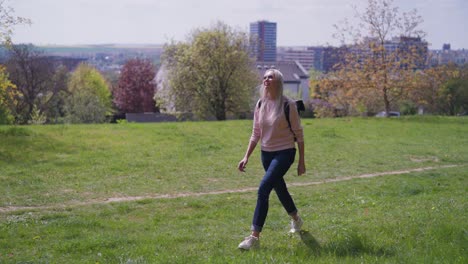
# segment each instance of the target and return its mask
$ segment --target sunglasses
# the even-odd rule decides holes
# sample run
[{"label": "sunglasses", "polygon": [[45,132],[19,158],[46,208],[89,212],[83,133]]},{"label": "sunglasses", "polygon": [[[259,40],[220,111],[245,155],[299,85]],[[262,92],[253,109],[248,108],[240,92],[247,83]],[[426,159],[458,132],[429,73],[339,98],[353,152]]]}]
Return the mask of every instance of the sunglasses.
[{"label": "sunglasses", "polygon": [[273,75],[266,75],[268,76],[264,76],[263,79],[265,80],[269,79],[267,80],[273,80]]}]

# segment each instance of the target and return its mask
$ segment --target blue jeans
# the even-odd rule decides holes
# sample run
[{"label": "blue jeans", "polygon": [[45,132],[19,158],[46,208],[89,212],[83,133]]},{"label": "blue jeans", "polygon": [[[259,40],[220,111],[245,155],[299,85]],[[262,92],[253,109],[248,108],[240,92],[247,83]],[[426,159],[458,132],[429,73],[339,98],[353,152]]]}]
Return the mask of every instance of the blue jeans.
[{"label": "blue jeans", "polygon": [[287,189],[287,187],[283,177],[293,163],[295,158],[296,150],[295,148],[272,152],[261,151],[261,156],[262,162],[265,170],[265,174],[259,186],[257,202],[253,218],[251,230],[261,232],[268,212],[269,204],[269,197],[272,190],[274,189],[280,201],[287,212],[290,215],[297,213],[297,210],[293,200]]}]

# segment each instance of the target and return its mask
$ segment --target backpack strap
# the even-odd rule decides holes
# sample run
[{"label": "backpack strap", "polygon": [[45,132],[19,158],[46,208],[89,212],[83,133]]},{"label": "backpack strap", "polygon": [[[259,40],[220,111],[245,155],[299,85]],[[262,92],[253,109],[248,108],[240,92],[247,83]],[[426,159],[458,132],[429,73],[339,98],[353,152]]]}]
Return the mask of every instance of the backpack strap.
[{"label": "backpack strap", "polygon": [[288,123],[288,127],[291,128],[290,118],[289,114],[290,110],[289,108],[289,104],[286,100],[286,102],[284,102],[284,112],[286,119]]},{"label": "backpack strap", "polygon": [[294,137],[294,141],[298,141],[297,140],[296,136],[293,130],[292,129],[290,121],[290,112],[289,103],[287,100],[284,104],[284,112],[288,125],[289,128]]}]

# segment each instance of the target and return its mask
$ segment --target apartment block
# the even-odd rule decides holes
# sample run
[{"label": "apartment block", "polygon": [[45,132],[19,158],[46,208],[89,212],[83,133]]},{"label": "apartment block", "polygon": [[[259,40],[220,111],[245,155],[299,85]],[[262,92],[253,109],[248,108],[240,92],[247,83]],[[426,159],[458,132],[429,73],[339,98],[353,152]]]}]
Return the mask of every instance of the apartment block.
[{"label": "apartment block", "polygon": [[271,22],[263,20],[251,23],[250,24],[250,38],[251,52],[253,57],[258,61],[264,61],[269,62],[276,61],[277,37],[277,26],[276,22]]},{"label": "apartment block", "polygon": [[277,52],[277,61],[298,61],[308,72],[312,69],[319,71],[323,71],[323,57],[324,49],[323,47],[303,46],[296,47],[278,47]]}]

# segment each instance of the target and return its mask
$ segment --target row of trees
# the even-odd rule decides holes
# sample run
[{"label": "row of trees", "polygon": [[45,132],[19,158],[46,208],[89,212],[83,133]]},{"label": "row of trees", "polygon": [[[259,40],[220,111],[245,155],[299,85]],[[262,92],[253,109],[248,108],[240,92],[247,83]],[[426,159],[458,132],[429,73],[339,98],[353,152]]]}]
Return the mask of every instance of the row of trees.
[{"label": "row of trees", "polygon": [[[440,115],[466,115],[468,110],[468,65],[460,66],[453,64],[449,64],[423,70],[414,71],[404,80],[390,80],[391,84],[386,96],[377,86],[367,86],[361,76],[366,72],[355,73],[355,70],[347,72],[342,70],[324,75],[315,74],[315,78],[309,81],[313,92],[309,107],[314,109],[315,117],[331,117],[353,115],[373,115],[378,112],[386,109],[385,102],[389,103],[387,108],[393,111],[399,111],[405,115],[412,115],[419,112]],[[400,83],[400,87],[392,83]]]},{"label": "row of trees", "polygon": [[0,43],[9,48],[8,58],[0,67],[0,124],[55,123],[67,122],[76,123],[94,123],[105,122],[113,116],[129,112],[153,112],[172,104],[177,111],[191,113],[201,118],[215,118],[219,120],[225,120],[227,115],[249,111],[250,105],[257,82],[257,77],[248,55],[249,40],[246,33],[235,30],[220,22],[211,28],[195,30],[186,42],[167,44],[163,59],[169,73],[164,79],[168,89],[157,94],[155,81],[156,67],[147,60],[134,59],[127,62],[117,78],[111,74],[107,75],[86,64],[81,64],[71,71],[58,60],[47,56],[30,45],[22,45],[12,46],[10,37],[14,26],[31,23],[29,19],[13,16],[14,10],[4,5],[4,1],[0,0]]},{"label": "row of trees", "polygon": [[11,38],[14,26],[31,24],[30,19],[14,16],[14,10],[6,5],[4,0],[0,0],[0,44],[8,49],[7,60],[0,65],[0,124],[54,123],[62,122],[83,123],[98,123],[108,121],[114,113],[125,112],[147,112],[156,110],[153,98],[156,88],[154,80],[156,72],[155,66],[150,61],[138,59],[130,60],[125,64],[116,84],[109,80],[113,79],[111,75],[106,77],[96,69],[86,64],[81,64],[72,71],[59,60],[45,55],[30,45],[12,45]]},{"label": "row of trees", "polygon": [[341,62],[335,65],[335,70],[322,76],[317,76],[311,80],[311,85],[313,98],[319,100],[312,100],[314,109],[317,116],[359,115],[372,114],[384,110],[387,114],[393,110],[399,110],[406,114],[414,114],[418,108],[424,108],[424,111],[436,114],[447,114],[454,115],[468,111],[468,76],[467,67],[458,67],[454,65],[446,65],[435,68],[425,69],[421,66],[425,64],[427,51],[422,47],[412,43],[393,49],[386,46],[388,40],[394,37],[404,36],[404,39],[420,39],[426,34],[418,29],[423,19],[415,11],[400,13],[398,8],[393,5],[393,0],[368,0],[368,7],[362,12],[356,10],[356,16],[360,22],[358,28],[351,27],[352,23],[345,22],[341,25],[336,26],[338,39],[342,41],[342,49],[345,53]]},{"label": "row of trees", "polygon": [[57,60],[45,55],[30,45],[11,46],[9,57],[0,70],[0,80],[4,79],[0,97],[0,122],[21,124],[34,123],[96,123],[105,122],[119,113],[128,113],[155,112],[160,108],[167,109],[167,105],[173,105],[178,112],[190,113],[201,119],[211,119],[224,120],[230,115],[234,116],[250,111],[258,83],[258,77],[248,53],[249,47],[249,40],[246,33],[232,29],[226,24],[219,22],[210,28],[195,30],[187,42],[174,43],[166,45],[162,60],[168,74],[164,77],[165,90],[156,92],[156,67],[147,60],[133,59],[126,62],[117,78],[102,73],[87,64],[81,64],[71,71]]},{"label": "row of trees", "polygon": [[[162,59],[166,74],[157,88],[155,83],[156,69],[149,61],[135,59],[127,62],[115,82],[109,82],[107,77],[85,63],[70,72],[67,68],[29,46],[13,46],[9,58],[0,69],[0,123],[19,123],[68,122],[81,123],[104,122],[117,112],[151,112],[171,108],[181,112],[194,114],[201,118],[215,118],[222,121],[229,116],[250,111],[259,80],[253,63],[249,56],[249,38],[245,32],[235,30],[220,21],[210,28],[194,30],[185,42],[174,42],[166,45]],[[468,110],[467,69],[451,65],[428,69],[420,68],[425,51],[416,46],[408,46],[390,51],[386,45],[388,39],[398,36],[423,38],[424,33],[417,28],[422,21],[415,11],[401,14],[391,0],[368,0],[368,5],[364,12],[355,11],[360,22],[357,28],[347,27],[353,23],[344,23],[342,27],[337,27],[346,55],[344,60],[337,64],[334,71],[312,79],[311,83],[313,108],[317,116],[331,116],[375,113],[384,109],[387,113],[398,108],[406,113],[414,113],[417,106],[424,106],[427,111],[438,114],[457,114]]]},{"label": "row of trees", "polygon": [[129,60],[124,66],[118,78],[117,83],[112,84],[105,76],[92,66],[82,63],[71,71],[58,60],[44,55],[32,46],[19,45],[11,47],[8,59],[0,69],[0,123],[6,124],[11,123],[21,124],[34,123],[60,123],[64,122],[77,123],[99,123],[109,121],[115,113],[124,112],[150,112],[155,111],[155,104],[153,98],[156,88],[154,80],[156,70],[153,64],[146,60],[137,59]]},{"label": "row of trees", "polygon": [[[79,123],[104,122],[114,112],[153,112],[161,108],[166,109],[170,106],[179,112],[189,113],[201,118],[214,118],[224,121],[228,115],[236,115],[250,111],[258,80],[257,74],[253,67],[253,62],[249,57],[249,38],[247,33],[236,30],[221,22],[210,28],[194,30],[186,42],[173,43],[166,45],[162,60],[168,73],[163,82],[166,88],[156,94],[155,67],[147,61],[131,60],[125,64],[118,79],[113,85],[97,70],[85,64],[79,66],[71,72],[66,68],[28,46],[14,46],[5,67],[0,68],[0,123],[20,123],[68,122]],[[31,22],[26,19],[8,16],[10,9],[3,8],[3,1],[0,0],[0,27],[6,31],[3,43],[8,43],[13,25]],[[2,14],[8,18],[2,22]]]}]

